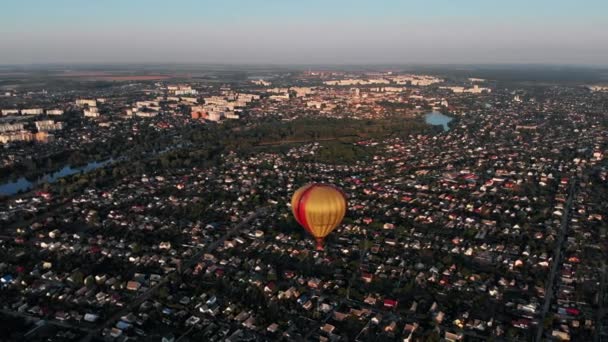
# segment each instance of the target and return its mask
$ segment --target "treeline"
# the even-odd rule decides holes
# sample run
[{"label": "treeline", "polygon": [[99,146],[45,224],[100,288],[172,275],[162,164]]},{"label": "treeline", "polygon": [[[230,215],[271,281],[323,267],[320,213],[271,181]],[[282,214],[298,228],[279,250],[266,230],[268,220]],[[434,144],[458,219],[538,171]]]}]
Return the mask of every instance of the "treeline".
[{"label": "treeline", "polygon": [[[39,158],[28,159],[23,163],[0,169],[0,179],[6,180],[23,176],[30,180],[34,180],[46,173],[53,172],[67,165],[78,166],[94,161],[99,161],[111,158],[137,159],[172,146],[179,140],[193,143],[194,146],[215,149],[225,149],[233,151],[246,151],[253,147],[266,144],[281,144],[299,142],[309,142],[339,139],[353,141],[364,138],[379,138],[387,136],[400,136],[434,131],[434,129],[419,119],[405,119],[401,118],[376,120],[335,119],[329,118],[303,118],[291,121],[268,120],[242,128],[242,122],[227,122],[221,125],[193,126],[179,128],[174,134],[169,134],[165,131],[159,131],[152,127],[141,125],[139,133],[130,139],[121,133],[111,136],[102,144],[88,144],[81,146],[76,150],[65,150]],[[348,151],[337,145],[323,152],[326,157],[345,155],[357,156],[357,151],[352,148]],[[335,151],[336,147],[342,151]]]},{"label": "treeline", "polygon": [[[350,138],[354,140],[369,138],[381,138],[389,136],[406,136],[411,134],[428,133],[435,131],[433,127],[426,124],[420,119],[407,119],[399,118],[391,119],[367,120],[321,118],[302,118],[287,122],[276,120],[268,121],[243,129],[224,130],[218,137],[220,144],[231,150],[235,150],[268,144],[276,144],[300,142],[312,142],[322,140],[346,139]],[[197,142],[201,142],[199,136],[195,135],[191,138]]]},{"label": "treeline", "polygon": [[377,101],[376,104],[388,109],[414,109],[415,105],[411,103],[394,102],[386,100],[380,100],[382,101]]},{"label": "treeline", "polygon": [[[124,161],[84,174],[74,175],[57,183],[54,188],[63,195],[74,194],[89,186],[100,187],[105,186],[127,175],[135,173],[145,173],[155,169],[170,169],[208,166],[221,163],[221,154],[230,151],[246,154],[260,152],[255,148],[265,143],[277,143],[279,149],[281,144],[295,141],[312,142],[324,139],[335,139],[340,141],[331,142],[325,141],[314,161],[336,163],[351,162],[367,158],[373,153],[373,149],[356,146],[353,142],[368,138],[378,138],[435,132],[438,128],[425,124],[421,119],[364,120],[320,118],[304,118],[288,122],[276,120],[270,120],[243,128],[243,124],[238,122],[227,122],[221,125],[200,125],[184,127],[172,135],[150,129],[143,128],[137,136],[127,145],[124,138],[116,137],[108,140],[105,145],[86,146],[81,150],[71,153],[67,160],[71,162],[94,160],[100,157],[121,157]],[[159,155],[151,153],[175,144],[176,140],[185,146]],[[36,163],[29,171],[41,170]],[[42,169],[46,169],[56,163],[44,165]]]},{"label": "treeline", "polygon": [[323,143],[321,147],[314,155],[305,158],[303,159],[311,162],[328,163],[336,163],[340,164],[353,163],[359,161],[364,161],[368,160],[377,152],[377,148],[366,146],[359,146],[357,144],[339,141],[329,141]]}]

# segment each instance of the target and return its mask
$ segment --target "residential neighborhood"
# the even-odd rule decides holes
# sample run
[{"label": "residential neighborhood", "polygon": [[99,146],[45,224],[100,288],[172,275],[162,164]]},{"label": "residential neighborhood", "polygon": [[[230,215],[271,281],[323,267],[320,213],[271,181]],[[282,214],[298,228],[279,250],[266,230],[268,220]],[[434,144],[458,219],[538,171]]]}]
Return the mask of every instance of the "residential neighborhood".
[{"label": "residential neighborhood", "polygon": [[[0,318],[15,327],[8,338],[47,341],[178,341],[528,341],[532,340],[589,341],[607,337],[606,295],[608,138],[606,115],[608,94],[579,86],[560,86],[508,88],[495,80],[392,71],[358,72],[311,70],[238,81],[166,81],[118,82],[97,90],[18,91],[0,99],[2,156],[0,205]],[[315,250],[315,241],[293,218],[290,199],[295,190],[308,183],[330,183],[344,192],[349,206],[343,222],[326,239],[324,251]],[[11,136],[51,134],[49,141]],[[439,124],[427,120],[431,113],[445,119]],[[68,165],[73,172],[55,173]]]}]

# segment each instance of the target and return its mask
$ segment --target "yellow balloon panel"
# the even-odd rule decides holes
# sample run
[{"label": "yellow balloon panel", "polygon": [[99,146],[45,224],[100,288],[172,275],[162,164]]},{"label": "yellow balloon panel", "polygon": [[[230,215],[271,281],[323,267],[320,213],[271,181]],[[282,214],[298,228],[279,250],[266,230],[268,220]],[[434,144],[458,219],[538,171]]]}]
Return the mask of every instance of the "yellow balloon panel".
[{"label": "yellow balloon panel", "polygon": [[344,194],[339,190],[331,185],[321,184],[309,184],[298,189],[292,197],[291,205],[294,216],[300,225],[316,238],[320,246],[322,244],[322,240],[338,226],[342,220],[347,210],[347,203]]},{"label": "yellow balloon panel", "polygon": [[331,187],[325,186],[322,186],[311,189],[305,202],[305,212],[306,222],[313,236],[317,238],[324,238],[339,225],[344,217],[346,210],[346,202],[341,192]]}]

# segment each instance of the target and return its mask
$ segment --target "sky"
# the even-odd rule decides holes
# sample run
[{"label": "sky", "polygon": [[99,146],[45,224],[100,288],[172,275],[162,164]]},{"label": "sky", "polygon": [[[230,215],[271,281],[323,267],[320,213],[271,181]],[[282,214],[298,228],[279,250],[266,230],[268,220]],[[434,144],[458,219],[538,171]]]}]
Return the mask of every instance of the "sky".
[{"label": "sky", "polygon": [[505,63],[546,64],[608,65],[608,0],[171,0],[3,0],[0,9],[0,64],[81,63],[208,63],[231,64],[501,64]]}]

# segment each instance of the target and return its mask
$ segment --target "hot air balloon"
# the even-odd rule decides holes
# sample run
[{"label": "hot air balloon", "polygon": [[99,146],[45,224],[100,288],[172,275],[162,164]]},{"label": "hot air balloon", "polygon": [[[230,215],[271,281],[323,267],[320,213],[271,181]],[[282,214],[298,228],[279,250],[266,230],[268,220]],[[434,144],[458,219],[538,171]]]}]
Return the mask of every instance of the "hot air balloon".
[{"label": "hot air balloon", "polygon": [[336,228],[341,222],[346,212],[347,206],[346,197],[342,191],[331,185],[326,184],[313,183],[304,186],[298,189],[293,195],[291,201],[292,211],[297,222],[316,239],[317,245],[317,250],[323,250],[323,244],[324,238]]}]

